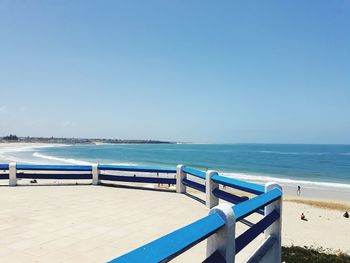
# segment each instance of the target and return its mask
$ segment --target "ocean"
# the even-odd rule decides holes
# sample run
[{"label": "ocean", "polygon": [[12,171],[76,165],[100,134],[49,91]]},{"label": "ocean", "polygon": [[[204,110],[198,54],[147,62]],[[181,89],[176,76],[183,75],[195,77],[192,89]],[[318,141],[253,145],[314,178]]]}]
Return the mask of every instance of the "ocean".
[{"label": "ocean", "polygon": [[216,170],[224,175],[240,179],[258,182],[275,181],[282,184],[294,185],[325,186],[345,188],[350,188],[350,145],[306,145],[272,144],[112,144],[94,145],[52,146],[32,148],[27,147],[2,149],[0,153],[0,159],[16,161],[20,163],[81,164],[101,163],[106,164],[143,165],[173,167],[180,163],[203,170],[212,169]]}]

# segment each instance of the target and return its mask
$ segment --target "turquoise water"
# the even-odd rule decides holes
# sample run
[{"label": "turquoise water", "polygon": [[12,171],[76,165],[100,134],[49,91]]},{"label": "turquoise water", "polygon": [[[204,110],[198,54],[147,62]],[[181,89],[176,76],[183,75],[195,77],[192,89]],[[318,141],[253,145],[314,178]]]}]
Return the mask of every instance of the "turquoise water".
[{"label": "turquoise water", "polygon": [[254,180],[269,180],[273,177],[285,183],[297,181],[303,181],[311,183],[327,183],[350,184],[350,145],[299,145],[255,144],[173,144],[166,145],[133,144],[119,144],[115,145],[99,145],[79,146],[53,147],[30,149],[15,153],[20,162],[24,160],[36,163],[91,163],[95,162],[113,164],[135,164],[169,166],[175,166],[180,163],[205,170],[214,169],[229,175]]}]

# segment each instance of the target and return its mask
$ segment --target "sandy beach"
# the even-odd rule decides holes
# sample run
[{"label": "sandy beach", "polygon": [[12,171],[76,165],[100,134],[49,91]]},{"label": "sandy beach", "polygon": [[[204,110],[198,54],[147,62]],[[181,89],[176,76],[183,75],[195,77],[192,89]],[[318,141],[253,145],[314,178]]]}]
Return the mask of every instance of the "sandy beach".
[{"label": "sandy beach", "polygon": [[[350,202],[343,200],[328,200],[324,198],[312,198],[300,196],[285,195],[283,199],[282,234],[282,245],[287,246],[296,246],[320,248],[326,249],[330,253],[338,253],[339,251],[350,254],[350,247],[349,243],[350,237],[350,219],[342,217],[345,211],[350,211]],[[205,198],[203,194],[190,190],[191,193],[203,199]],[[301,213],[305,214],[307,221],[300,220]],[[259,220],[259,217],[253,217],[252,220]],[[231,191],[237,194],[237,191]]]},{"label": "sandy beach", "polygon": [[[346,253],[350,255],[350,247],[349,243],[350,237],[350,219],[344,218],[343,215],[346,211],[350,211],[350,192],[343,192],[339,195],[335,195],[324,190],[304,189],[300,196],[295,195],[285,194],[283,198],[282,237],[282,244],[285,246],[297,246],[319,248],[325,249],[328,252],[334,254],[340,252]],[[204,194],[189,188],[188,192],[204,200],[205,198]],[[226,191],[239,195],[243,195],[253,197],[253,195],[225,188]],[[307,221],[300,220],[301,213],[305,214]],[[252,222],[259,220],[260,216],[252,216]],[[335,199],[327,198],[327,196],[338,196],[342,199]],[[288,193],[294,192],[290,186]],[[311,197],[313,193],[314,197]]]},{"label": "sandy beach", "polygon": [[[344,211],[350,211],[350,192],[345,189],[322,189],[302,188],[301,196],[296,196],[296,189],[291,186],[284,187],[283,216],[283,236],[282,241],[284,246],[292,246],[290,245],[313,247],[321,247],[328,250],[332,253],[336,253],[340,251],[350,254],[350,247],[349,243],[350,237],[350,220],[343,217]],[[2,159],[0,157],[0,163],[8,163],[10,158],[4,158],[3,152],[16,147],[20,148],[43,147],[48,146],[43,144],[23,144],[1,143],[0,148]],[[190,193],[203,199],[203,194],[195,191],[189,190]],[[300,220],[301,213],[305,214],[307,221]],[[159,187],[156,185],[147,185],[147,187]],[[28,183],[28,181],[23,180],[18,183]],[[61,183],[59,182],[47,181],[46,183]],[[5,181],[0,184],[6,185]],[[0,187],[1,192],[4,187]],[[76,183],[71,181],[67,183]]]},{"label": "sandy beach", "polygon": [[[346,210],[350,212],[350,203],[337,201],[332,201],[326,202],[315,199],[295,198],[285,197],[283,204],[283,236],[282,243],[286,246],[294,245],[298,246],[319,247],[329,250],[330,253],[336,253],[340,251],[350,254],[350,247],[349,243],[350,237],[350,219],[344,218],[343,215]],[[307,221],[304,221],[300,219],[301,212],[305,214]],[[305,200],[308,204],[304,204]],[[323,202],[324,207],[321,206]]]}]

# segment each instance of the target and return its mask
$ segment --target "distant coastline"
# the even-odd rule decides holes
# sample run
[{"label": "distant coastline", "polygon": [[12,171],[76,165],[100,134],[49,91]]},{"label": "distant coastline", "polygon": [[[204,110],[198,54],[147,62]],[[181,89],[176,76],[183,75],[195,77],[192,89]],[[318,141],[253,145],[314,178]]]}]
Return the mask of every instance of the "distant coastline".
[{"label": "distant coastline", "polygon": [[59,144],[67,144],[71,145],[82,144],[92,144],[90,145],[99,144],[177,144],[178,142],[167,141],[155,140],[147,140],[115,139],[111,139],[101,138],[103,139],[95,138],[76,138],[54,137],[18,137],[15,135],[8,135],[10,136],[0,137],[0,143],[36,143]]}]

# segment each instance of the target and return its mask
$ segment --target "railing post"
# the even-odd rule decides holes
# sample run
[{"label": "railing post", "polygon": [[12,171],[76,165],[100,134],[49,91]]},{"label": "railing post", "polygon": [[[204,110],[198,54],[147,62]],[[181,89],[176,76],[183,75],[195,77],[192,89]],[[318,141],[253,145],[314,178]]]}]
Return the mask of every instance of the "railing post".
[{"label": "railing post", "polygon": [[93,164],[92,167],[92,184],[94,185],[98,185],[99,183],[99,173],[98,164]]},{"label": "railing post", "polygon": [[178,164],[176,170],[176,192],[179,193],[186,193],[186,187],[183,183],[182,180],[186,178],[186,173],[183,171],[184,165]]},{"label": "railing post", "polygon": [[17,184],[17,171],[16,164],[15,162],[11,162],[10,164],[9,162],[9,186],[16,186]]},{"label": "railing post", "polygon": [[206,173],[206,206],[209,208],[213,208],[213,207],[218,205],[219,203],[219,198],[218,198],[213,194],[213,190],[217,188],[218,186],[218,184],[213,181],[212,181],[211,177],[218,174],[217,172],[212,170],[208,170]]},{"label": "railing post", "polygon": [[226,223],[224,227],[219,230],[214,234],[207,239],[207,258],[215,252],[217,251],[225,258],[226,262],[234,263],[235,259],[235,224],[236,222],[234,212],[231,206],[227,203],[223,203],[215,207],[210,210],[210,214],[213,213],[217,213],[224,219]]},{"label": "railing post", "polygon": [[[277,220],[272,224],[264,231],[265,236],[266,240],[270,235],[276,239],[276,243],[271,249],[271,253],[273,254],[272,258],[276,260],[272,263],[276,262],[280,263],[281,261],[281,241],[282,219],[282,197],[279,198],[279,199],[270,204],[266,206],[265,207],[265,216],[269,214],[274,210],[276,210],[280,215],[279,219]],[[272,190],[275,188],[279,188],[282,192],[282,188],[279,184],[275,183],[266,183],[265,186],[265,192],[267,192]]]}]

